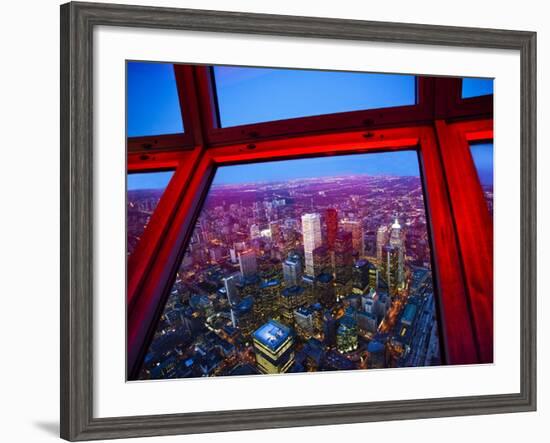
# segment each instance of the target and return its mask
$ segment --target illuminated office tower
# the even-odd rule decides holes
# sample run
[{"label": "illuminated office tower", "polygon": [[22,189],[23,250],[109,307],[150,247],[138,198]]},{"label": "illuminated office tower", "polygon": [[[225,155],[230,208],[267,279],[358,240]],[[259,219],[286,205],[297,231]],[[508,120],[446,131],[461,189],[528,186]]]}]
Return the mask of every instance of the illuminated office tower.
[{"label": "illuminated office tower", "polygon": [[392,226],[389,244],[394,247],[398,250],[398,259],[397,280],[397,284],[401,287],[403,283],[404,279],[404,249],[405,249],[403,233],[401,229],[401,226],[396,218],[395,222]]},{"label": "illuminated office tower", "polygon": [[295,254],[291,254],[283,263],[283,276],[285,284],[288,287],[295,286],[299,284],[301,280],[302,274],[302,270],[301,259],[299,255]]},{"label": "illuminated office tower", "polygon": [[315,278],[307,275],[303,275],[301,281],[301,285],[305,290],[305,298],[307,303],[312,304],[319,302],[319,296],[318,292],[316,288]]},{"label": "illuminated office tower", "polygon": [[353,317],[348,315],[344,315],[341,319],[336,334],[336,340],[337,348],[340,353],[346,353],[351,352],[357,349],[358,345],[358,341],[357,322]]},{"label": "illuminated office tower", "polygon": [[387,243],[389,235],[388,227],[386,226],[380,226],[377,231],[376,238],[376,256],[379,262],[381,262],[383,254],[383,249],[384,247]]},{"label": "illuminated office tower", "polygon": [[378,324],[377,321],[377,317],[373,314],[368,312],[362,311],[357,312],[357,320],[358,334],[365,338],[371,338],[377,331]]},{"label": "illuminated office tower", "polygon": [[291,367],[294,362],[294,339],[290,328],[274,320],[270,320],[261,326],[252,334],[254,350],[258,369],[265,374],[274,374],[287,372]]},{"label": "illuminated office tower", "polygon": [[331,257],[330,252],[326,246],[322,245],[318,247],[313,251],[313,275],[317,276],[325,272],[330,272],[331,264]]},{"label": "illuminated office tower", "polygon": [[232,306],[236,305],[239,301],[239,295],[237,285],[239,281],[239,274],[235,273],[221,280],[224,282],[224,287],[229,304]]},{"label": "illuminated office tower", "polygon": [[281,293],[280,306],[280,320],[290,327],[294,327],[294,310],[300,306],[305,305],[305,292],[303,287],[300,286],[286,287]]},{"label": "illuminated office tower", "polygon": [[256,254],[253,250],[249,249],[238,254],[240,270],[243,277],[249,277],[257,273],[257,265]]},{"label": "illuminated office tower", "polygon": [[398,248],[388,244],[383,248],[382,271],[383,277],[388,287],[388,291],[391,297],[394,297],[401,286],[400,281],[400,275],[402,275],[402,263],[400,260],[400,252]]},{"label": "illuminated office tower", "polygon": [[350,232],[340,231],[337,235],[335,243],[334,257],[335,265],[335,280],[344,285],[351,280],[353,262],[352,249],[353,249],[352,242],[352,235]]},{"label": "illuminated office tower", "polygon": [[335,242],[338,229],[338,225],[337,210],[333,208],[327,208],[326,213],[327,238],[327,245],[329,250],[333,250]]},{"label": "illuminated office tower", "polygon": [[369,286],[371,290],[376,290],[378,287],[378,279],[379,273],[377,268],[372,262],[368,261],[367,261],[369,280]]},{"label": "illuminated office tower", "polygon": [[361,293],[369,284],[369,271],[368,262],[365,260],[359,260],[355,262],[352,271],[352,282],[354,290],[358,290],[357,293]]},{"label": "illuminated office tower", "polygon": [[238,327],[243,335],[248,336],[252,333],[254,326],[253,298],[252,296],[251,296],[244,298],[235,306],[231,308],[231,318],[233,327]]},{"label": "illuminated office tower", "polygon": [[257,303],[257,311],[260,317],[260,318],[267,319],[273,317],[278,317],[279,313],[281,284],[278,279],[271,279],[260,284],[258,293],[255,302],[255,307]]},{"label": "illuminated office tower", "polygon": [[285,227],[282,228],[282,244],[281,248],[284,255],[287,256],[292,254],[296,252],[297,247],[297,243],[299,236],[293,228]]},{"label": "illuminated office tower", "polygon": [[345,219],[340,222],[340,224],[343,230],[352,234],[352,241],[353,251],[356,255],[360,257],[364,255],[364,229],[361,221],[355,220],[349,220]]},{"label": "illuminated office tower", "polygon": [[305,273],[311,276],[315,276],[314,269],[313,251],[322,244],[321,227],[320,215],[317,213],[308,213],[310,214],[305,214],[301,217],[304,252],[305,260]]},{"label": "illuminated office tower", "polygon": [[310,339],[314,335],[315,331],[315,312],[311,308],[305,307],[299,307],[294,311],[294,315],[295,327],[296,331],[299,336],[306,340]]},{"label": "illuminated office tower", "polygon": [[230,251],[230,257],[231,263],[236,264],[238,260],[237,259],[237,253],[235,248],[230,248],[229,253]]}]

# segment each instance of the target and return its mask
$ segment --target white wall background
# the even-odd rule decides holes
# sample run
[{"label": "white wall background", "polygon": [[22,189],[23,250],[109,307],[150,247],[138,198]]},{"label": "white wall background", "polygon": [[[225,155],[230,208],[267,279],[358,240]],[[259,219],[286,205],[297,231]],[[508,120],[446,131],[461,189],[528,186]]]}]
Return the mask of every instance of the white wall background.
[{"label": "white wall background", "polygon": [[[13,442],[31,442],[54,441],[58,436],[59,384],[58,315],[59,295],[59,202],[59,13],[57,1],[26,0],[3,5],[0,45],[2,53],[0,73],[0,197],[2,202],[0,216],[0,329],[1,347],[0,372],[1,440]],[[546,343],[550,327],[542,319],[550,307],[545,295],[550,291],[548,280],[542,280],[549,264],[550,234],[542,229],[550,216],[550,199],[546,197],[550,176],[544,169],[550,166],[550,136],[545,128],[550,118],[549,70],[550,58],[550,17],[542,1],[526,0],[521,2],[464,0],[452,4],[433,0],[394,0],[390,2],[361,2],[350,0],[303,2],[288,0],[264,2],[248,0],[117,1],[124,3],[359,19],[528,30],[538,31],[539,210],[539,343],[539,412],[531,413],[349,425],[174,437],[153,438],[145,441],[214,442],[297,441],[340,441],[345,438],[367,441],[407,439],[412,442],[449,442],[480,441],[485,438],[501,442],[522,441],[530,437],[539,442],[550,418],[550,394],[545,374],[550,364],[550,351]]]}]

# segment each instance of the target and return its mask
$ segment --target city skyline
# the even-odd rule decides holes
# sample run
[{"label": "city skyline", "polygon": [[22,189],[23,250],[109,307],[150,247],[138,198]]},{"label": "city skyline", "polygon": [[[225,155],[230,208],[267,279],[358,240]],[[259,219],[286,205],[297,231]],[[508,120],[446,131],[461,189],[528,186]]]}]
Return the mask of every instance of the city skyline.
[{"label": "city skyline", "polygon": [[[420,176],[349,174],[337,169],[343,164],[364,164],[365,157],[372,156],[371,164],[383,155],[388,165],[406,156],[418,162],[415,151],[401,151],[388,157],[381,153],[348,155],[344,162],[330,162],[335,158],[324,158],[327,174],[338,175],[341,179],[320,176],[302,181],[286,168],[275,170],[277,181],[257,184],[252,188],[236,179],[230,187],[211,186],[203,206],[138,379],[242,375],[428,365],[441,364],[432,278],[430,250]],[[145,207],[144,217],[131,218],[146,224],[150,211],[150,192],[136,190],[131,194],[133,209]],[[391,175],[389,166],[384,172]]]},{"label": "city skyline", "polygon": [[[288,180],[311,179],[346,176],[353,175],[366,175],[377,176],[381,175],[402,176],[419,176],[419,170],[417,152],[413,150],[401,150],[403,151],[371,153],[348,154],[339,156],[306,158],[273,161],[249,164],[223,166],[217,167],[211,187],[227,185],[283,182]],[[173,173],[172,171],[164,171],[160,172],[147,172],[127,175],[128,190],[145,189],[158,189],[166,187]]]}]

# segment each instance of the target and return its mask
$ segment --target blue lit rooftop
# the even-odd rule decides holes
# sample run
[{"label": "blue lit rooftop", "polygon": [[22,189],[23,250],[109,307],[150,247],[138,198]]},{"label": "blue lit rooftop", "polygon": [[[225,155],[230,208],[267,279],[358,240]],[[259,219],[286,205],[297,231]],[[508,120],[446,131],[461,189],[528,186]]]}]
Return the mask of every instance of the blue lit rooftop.
[{"label": "blue lit rooftop", "polygon": [[279,280],[275,279],[271,280],[264,282],[260,285],[260,289],[263,289],[276,286],[279,285]]},{"label": "blue lit rooftop", "polygon": [[258,328],[253,334],[253,338],[260,342],[260,343],[274,351],[290,336],[291,332],[290,328],[272,319]]}]

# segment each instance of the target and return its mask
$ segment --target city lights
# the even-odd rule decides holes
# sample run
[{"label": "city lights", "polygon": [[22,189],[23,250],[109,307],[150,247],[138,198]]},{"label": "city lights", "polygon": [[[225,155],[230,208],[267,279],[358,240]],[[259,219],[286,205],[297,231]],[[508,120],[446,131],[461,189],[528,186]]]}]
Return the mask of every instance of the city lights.
[{"label": "city lights", "polygon": [[[430,243],[418,163],[413,150],[394,153],[364,154],[322,159],[304,159],[220,168],[208,193],[140,373],[139,379],[150,379],[264,374],[437,365],[441,362],[431,265]],[[140,210],[145,221],[155,203],[150,196],[162,194],[146,188],[129,193],[129,211],[139,220]],[[245,168],[257,168],[255,172],[269,171],[270,179],[263,181],[251,180]],[[367,161],[370,169],[362,173],[345,174],[347,165],[355,166]],[[391,159],[409,165],[407,170],[392,173]],[[308,171],[314,162],[318,177],[296,171]],[[128,238],[135,235],[131,224]],[[378,165],[377,173],[370,172]]]}]

